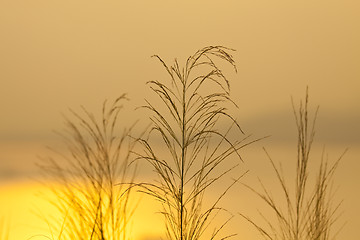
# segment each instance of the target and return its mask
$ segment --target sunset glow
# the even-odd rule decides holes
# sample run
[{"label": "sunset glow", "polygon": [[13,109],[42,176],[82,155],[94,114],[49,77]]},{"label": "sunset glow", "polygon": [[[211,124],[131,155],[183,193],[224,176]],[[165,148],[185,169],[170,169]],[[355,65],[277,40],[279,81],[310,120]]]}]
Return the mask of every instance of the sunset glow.
[{"label": "sunset glow", "polygon": [[[65,188],[57,177],[39,168],[40,158],[52,157],[60,164],[79,163],[72,173],[70,183],[82,178],[86,184],[96,186],[107,195],[101,174],[116,165],[110,160],[128,158],[125,165],[137,168],[134,180],[138,188],[132,192],[130,203],[137,206],[127,228],[129,240],[166,240],[166,220],[162,214],[162,195],[172,195],[175,224],[180,222],[181,234],[186,216],[183,205],[186,194],[199,196],[202,188],[191,191],[186,188],[196,177],[183,182],[184,166],[175,161],[191,159],[190,153],[195,153],[195,159],[217,158],[210,154],[217,142],[209,136],[216,131],[226,134],[236,147],[245,136],[247,141],[263,139],[238,150],[241,159],[230,154],[229,165],[214,164],[214,178],[232,164],[239,165],[204,194],[203,212],[238,177],[247,172],[218,203],[225,215],[219,214],[213,224],[218,226],[230,219],[223,229],[224,234],[236,234],[232,239],[256,240],[263,239],[255,227],[243,218],[240,213],[266,225],[260,214],[268,216],[275,222],[276,218],[260,198],[245,186],[262,190],[259,178],[275,198],[283,195],[268,156],[282,167],[290,192],[294,193],[298,135],[293,106],[298,109],[308,86],[310,120],[319,105],[309,168],[309,184],[315,186],[317,170],[322,158],[333,163],[348,149],[339,164],[333,179],[334,203],[342,202],[334,231],[341,229],[336,239],[353,240],[360,239],[360,90],[360,0],[314,0],[310,1],[268,0],[185,0],[181,1],[153,0],[125,1],[63,0],[59,1],[37,0],[0,0],[0,240],[69,240],[57,237],[58,231],[51,226],[54,222],[63,222],[63,216],[47,199],[61,202],[48,187],[52,184],[59,190]],[[203,59],[208,59],[206,67],[213,67],[210,72],[221,79],[205,84],[201,90],[207,94],[220,91],[218,98],[205,104],[205,114],[184,115],[185,110],[197,110],[205,98],[190,84],[179,87],[186,75],[187,59],[208,46],[217,47]],[[160,129],[151,140],[157,156],[152,156],[146,144],[134,150],[127,141],[146,136],[143,132],[158,123],[157,128],[168,129],[156,112],[162,112],[174,130],[162,135]],[[227,130],[232,123],[205,117],[218,112],[213,109],[230,99],[235,103],[218,107],[240,125],[238,130]],[[91,123],[99,123],[83,136],[72,133],[65,116],[76,120],[82,131],[89,126],[76,116],[79,112]],[[173,161],[169,179],[173,184],[158,185],[164,178],[154,166]],[[125,152],[117,155],[112,133],[115,137],[126,136]],[[156,201],[150,193],[139,187],[141,182],[160,186]],[[72,153],[66,146],[67,142],[54,132],[67,135],[76,143]],[[121,178],[110,172],[106,184],[116,187]],[[114,105],[112,110],[102,112],[104,101],[110,106],[121,95],[123,101]],[[199,173],[197,180],[204,186],[208,179],[192,168],[189,173]],[[91,169],[93,162],[81,163],[81,155],[87,160],[99,159],[97,168]],[[117,130],[111,130],[111,119],[118,124]],[[197,155],[196,146],[204,146],[202,154]],[[9,239],[2,239],[5,230],[10,232]],[[101,161],[109,161],[108,168],[102,168]],[[195,73],[204,78],[202,69],[196,69]],[[80,145],[93,137],[98,141]],[[121,134],[132,127],[131,135]],[[211,224],[207,231],[211,234],[215,228]],[[65,155],[71,160],[67,163],[60,155]],[[195,220],[201,210],[192,212]],[[189,101],[198,100],[191,109]],[[112,117],[104,121],[101,114]],[[131,173],[123,179],[131,181]],[[285,201],[282,197],[279,202],[285,206]],[[111,115],[121,109],[117,117]],[[193,98],[187,91],[194,91]]]}]

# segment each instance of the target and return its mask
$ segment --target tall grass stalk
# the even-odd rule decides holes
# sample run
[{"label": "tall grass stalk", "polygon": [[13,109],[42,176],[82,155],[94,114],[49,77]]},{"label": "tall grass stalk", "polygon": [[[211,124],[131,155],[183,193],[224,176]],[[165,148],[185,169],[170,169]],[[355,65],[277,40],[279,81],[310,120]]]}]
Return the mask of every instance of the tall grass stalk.
[{"label": "tall grass stalk", "polygon": [[267,227],[262,226],[251,219],[241,214],[246,219],[255,226],[265,239],[278,240],[323,240],[334,239],[337,233],[331,232],[334,224],[338,218],[338,210],[342,203],[334,201],[334,192],[332,186],[334,174],[343,155],[340,156],[335,162],[331,164],[323,152],[320,165],[315,178],[315,184],[308,181],[310,175],[309,164],[311,160],[310,155],[315,133],[314,127],[317,116],[318,107],[312,121],[309,117],[308,106],[308,88],[306,91],[305,103],[301,102],[297,112],[293,103],[293,108],[296,122],[298,139],[297,146],[297,157],[295,175],[295,187],[293,193],[290,189],[285,178],[281,165],[277,166],[265,149],[264,149],[275,173],[283,194],[285,205],[281,205],[278,200],[272,196],[269,189],[260,181],[262,187],[262,191],[258,191],[250,187],[249,188],[254,192],[271,208],[278,220],[274,222],[267,217],[262,215],[267,223]]},{"label": "tall grass stalk", "polygon": [[[152,126],[147,137],[139,140],[143,146],[143,152],[138,153],[138,158],[143,159],[150,163],[159,179],[154,183],[144,183],[140,184],[142,191],[150,195],[161,202],[162,206],[161,212],[164,216],[167,235],[168,239],[181,240],[213,239],[219,237],[221,231],[231,217],[217,226],[212,225],[214,218],[221,212],[226,210],[219,206],[220,201],[240,178],[239,174],[229,185],[225,185],[220,192],[213,189],[212,194],[218,193],[216,200],[212,202],[207,202],[206,193],[218,182],[231,172],[238,167],[240,161],[229,161],[232,156],[239,160],[241,159],[239,151],[248,144],[239,125],[233,116],[229,114],[227,106],[236,106],[229,96],[230,83],[217,64],[215,60],[221,60],[229,64],[236,70],[234,59],[230,53],[233,50],[220,46],[210,46],[199,50],[193,55],[188,58],[182,68],[176,59],[172,66],[168,66],[159,56],[153,56],[160,61],[170,78],[166,81],[149,81],[148,85],[156,95],[161,104],[153,105],[149,100],[144,107],[150,111]],[[233,140],[229,134],[240,136],[239,141]],[[233,235],[227,235],[221,239],[224,239]],[[215,226],[210,233],[210,226]],[[208,231],[208,235],[204,235]]]},{"label": "tall grass stalk", "polygon": [[41,166],[49,178],[55,180],[57,184],[53,189],[56,197],[52,202],[61,213],[62,218],[57,217],[57,234],[52,237],[58,239],[105,240],[128,239],[128,224],[135,206],[130,202],[131,190],[124,184],[114,185],[118,183],[133,183],[136,169],[129,166],[131,152],[135,144],[129,136],[133,126],[127,129],[119,130],[119,123],[121,119],[120,111],[123,107],[122,102],[127,98],[123,94],[110,105],[105,101],[103,105],[101,119],[99,120],[84,108],[82,114],[71,110],[71,117],[65,117],[66,128],[63,132],[59,133],[64,140],[68,153],[54,151],[62,158],[47,157]]}]

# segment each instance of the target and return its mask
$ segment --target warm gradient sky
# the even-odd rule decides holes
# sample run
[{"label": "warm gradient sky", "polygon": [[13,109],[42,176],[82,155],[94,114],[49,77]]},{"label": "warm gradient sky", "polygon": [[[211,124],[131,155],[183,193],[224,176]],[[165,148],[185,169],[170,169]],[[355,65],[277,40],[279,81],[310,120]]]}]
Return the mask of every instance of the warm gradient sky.
[{"label": "warm gradient sky", "polygon": [[[360,51],[360,2],[356,0],[246,0],[222,1],[202,0],[182,1],[156,0],[136,1],[110,0],[104,1],[86,0],[0,0],[0,181],[32,175],[36,175],[33,163],[42,146],[53,141],[52,129],[59,129],[62,125],[61,112],[84,105],[94,112],[106,98],[112,99],[125,92],[132,98],[129,108],[142,104],[147,92],[145,82],[164,75],[160,65],[149,56],[156,54],[171,62],[176,56],[181,61],[198,49],[208,45],[223,45],[237,50],[234,54],[239,73],[227,72],[232,82],[231,95],[239,107],[238,119],[247,132],[260,136],[271,134],[273,138],[262,144],[268,147],[286,146],[295,139],[290,95],[297,101],[304,95],[305,87],[309,85],[311,102],[320,107],[317,135],[320,147],[325,144],[333,158],[337,157],[345,147],[351,147],[339,171],[338,181],[341,186],[340,191],[345,200],[344,218],[349,222],[341,234],[342,239],[358,239],[360,235],[356,226],[360,225],[360,176]],[[253,162],[253,169],[260,165]]]}]

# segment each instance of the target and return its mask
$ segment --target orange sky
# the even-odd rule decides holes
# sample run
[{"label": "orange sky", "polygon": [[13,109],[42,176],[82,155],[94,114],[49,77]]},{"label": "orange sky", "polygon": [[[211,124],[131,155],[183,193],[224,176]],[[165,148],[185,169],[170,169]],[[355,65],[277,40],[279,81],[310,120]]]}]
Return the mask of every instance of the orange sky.
[{"label": "orange sky", "polygon": [[128,105],[130,120],[138,116],[130,110],[143,103],[143,98],[149,94],[144,82],[165,76],[160,64],[149,56],[157,54],[169,62],[178,57],[180,62],[198,49],[208,45],[223,45],[237,50],[234,54],[239,73],[227,72],[231,82],[231,95],[239,107],[238,117],[246,132],[261,136],[270,134],[274,137],[264,145],[283,144],[293,137],[294,128],[291,108],[290,95],[294,96],[295,101],[303,97],[306,85],[310,86],[310,101],[315,105],[321,105],[317,131],[320,148],[325,143],[335,159],[344,147],[351,147],[342,168],[339,169],[340,185],[346,185],[344,194],[348,199],[348,225],[342,236],[346,239],[359,239],[357,227],[360,223],[360,207],[350,207],[360,201],[360,179],[358,175],[360,154],[360,2],[356,0],[309,0],[299,1],[277,0],[235,0],[231,1],[193,0],[180,1],[158,0],[129,1],[117,0],[100,1],[90,0],[65,0],[59,1],[37,0],[0,0],[0,174],[12,169],[15,175],[31,174],[33,170],[32,164],[39,149],[53,140],[52,129],[61,129],[63,121],[60,112],[66,112],[68,107],[76,108],[83,105],[95,112],[105,98],[112,99],[126,92],[132,100]]}]

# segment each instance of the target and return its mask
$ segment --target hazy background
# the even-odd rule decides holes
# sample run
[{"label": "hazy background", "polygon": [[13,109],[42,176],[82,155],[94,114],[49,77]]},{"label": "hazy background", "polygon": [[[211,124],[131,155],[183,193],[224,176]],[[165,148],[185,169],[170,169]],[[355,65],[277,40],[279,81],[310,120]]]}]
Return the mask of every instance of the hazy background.
[{"label": "hazy background", "polygon": [[[80,0],[44,1],[0,0],[0,183],[21,182],[13,198],[24,193],[26,179],[37,176],[37,170],[34,166],[37,154],[41,154],[45,145],[56,142],[52,129],[62,129],[62,112],[66,112],[69,107],[76,109],[82,104],[92,111],[97,111],[104,99],[113,99],[123,93],[128,93],[131,101],[127,106],[127,119],[123,119],[125,124],[142,116],[131,110],[143,103],[143,98],[149,95],[145,82],[166,76],[160,64],[149,56],[157,54],[170,63],[176,57],[182,61],[198,49],[210,45],[222,45],[238,50],[233,53],[238,67],[238,73],[225,69],[231,81],[231,95],[239,107],[237,116],[246,133],[252,133],[256,136],[273,135],[270,139],[249,148],[244,154],[252,175],[248,177],[249,181],[256,175],[267,176],[266,158],[260,149],[263,145],[279,160],[286,160],[295,155],[294,148],[296,140],[290,97],[294,97],[295,103],[303,97],[306,86],[310,86],[310,100],[314,107],[320,105],[316,147],[320,150],[325,144],[331,159],[336,159],[346,147],[350,148],[339,169],[336,180],[340,186],[338,195],[345,200],[343,220],[348,222],[340,235],[342,239],[359,239],[358,227],[360,223],[360,162],[360,2],[356,0],[271,1],[259,0],[211,1],[161,1],[157,0],[135,1],[110,0],[106,1]],[[239,189],[239,198],[230,206],[235,211],[242,211],[245,205],[251,213],[251,199]],[[253,231],[244,221],[237,220],[243,231]],[[9,199],[10,195],[0,192],[0,199]]]}]

